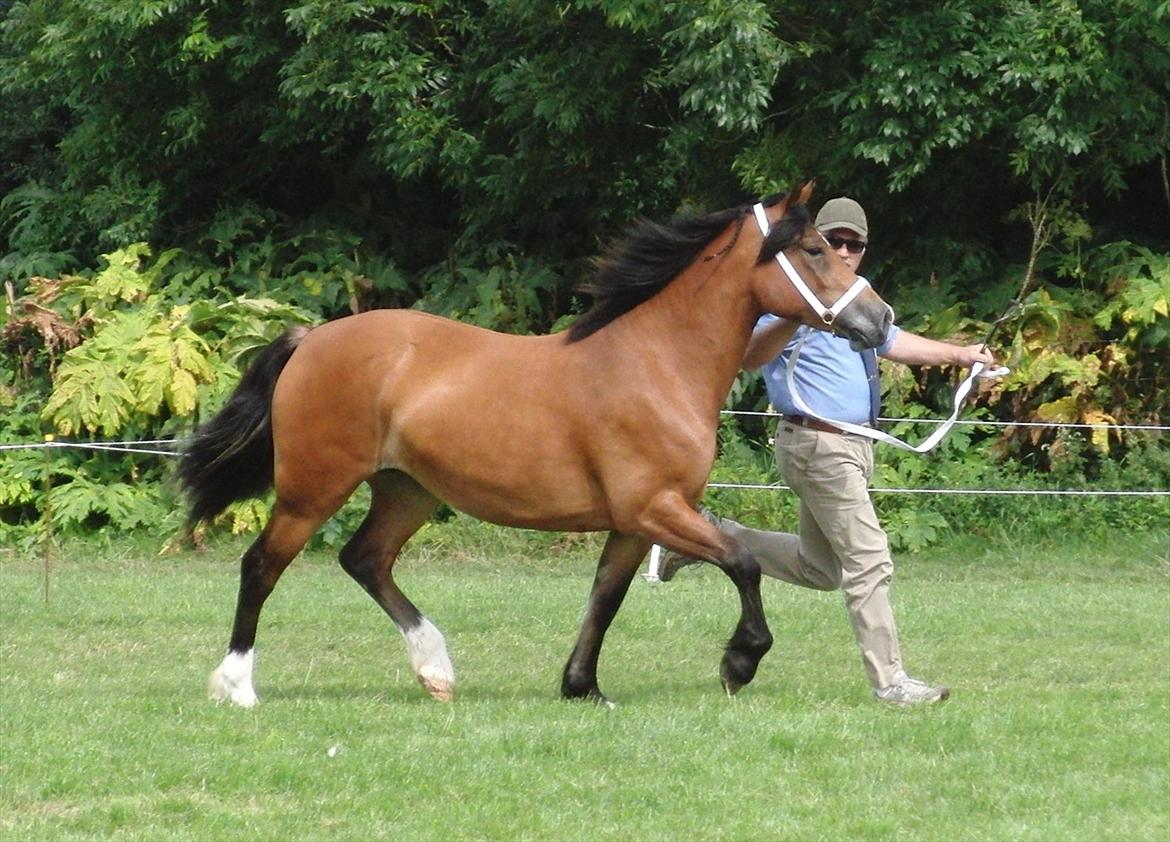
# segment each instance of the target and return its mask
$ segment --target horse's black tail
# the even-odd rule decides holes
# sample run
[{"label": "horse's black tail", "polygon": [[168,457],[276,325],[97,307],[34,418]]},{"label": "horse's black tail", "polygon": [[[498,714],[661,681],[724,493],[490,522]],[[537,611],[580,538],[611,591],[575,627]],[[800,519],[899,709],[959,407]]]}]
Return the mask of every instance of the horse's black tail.
[{"label": "horse's black tail", "polygon": [[272,487],[274,459],[271,419],[271,398],[277,379],[294,351],[309,329],[302,327],[295,327],[288,330],[264,349],[247,371],[221,411],[196,430],[183,455],[178,470],[179,480],[191,500],[190,525],[213,518],[233,502],[259,496]]}]

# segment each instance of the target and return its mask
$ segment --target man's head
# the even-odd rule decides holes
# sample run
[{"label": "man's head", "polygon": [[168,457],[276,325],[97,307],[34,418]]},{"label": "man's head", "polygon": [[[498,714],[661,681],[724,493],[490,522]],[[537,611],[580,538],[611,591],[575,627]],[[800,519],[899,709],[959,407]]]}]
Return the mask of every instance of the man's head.
[{"label": "man's head", "polygon": [[830,200],[823,205],[815,220],[815,227],[828,241],[830,246],[857,273],[862,260],[868,240],[868,225],[864,210],[859,203],[852,199],[844,197],[838,197]]}]

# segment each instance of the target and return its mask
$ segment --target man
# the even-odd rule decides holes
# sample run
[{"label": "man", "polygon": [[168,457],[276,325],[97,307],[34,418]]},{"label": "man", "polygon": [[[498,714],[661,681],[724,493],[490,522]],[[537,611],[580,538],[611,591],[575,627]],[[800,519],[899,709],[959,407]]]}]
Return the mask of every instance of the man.
[{"label": "man", "polygon": [[[793,375],[796,390],[809,410],[822,417],[857,424],[874,424],[877,416],[877,355],[909,365],[953,365],[969,367],[978,361],[990,365],[994,357],[981,345],[960,346],[928,339],[893,327],[878,350],[859,353],[851,350],[847,340],[824,331],[802,328],[771,315],[760,318],[745,354],[744,368],[762,367],[770,402],[782,416],[776,435],[775,456],[784,481],[800,496],[799,535],[751,529],[704,510],[703,515],[753,553],[764,574],[790,583],[819,590],[842,589],[866,673],[877,700],[907,706],[945,701],[950,690],[912,678],[905,672],[889,595],[893,566],[886,535],[877,518],[867,487],[873,468],[873,441],[863,436],[846,433],[800,412],[786,384],[787,364],[800,338],[805,339]],[[826,202],[814,222],[832,249],[857,273],[868,245],[868,224],[863,208],[853,199],[842,197]],[[660,579],[668,582],[680,568],[697,561],[669,551],[664,555]]]}]

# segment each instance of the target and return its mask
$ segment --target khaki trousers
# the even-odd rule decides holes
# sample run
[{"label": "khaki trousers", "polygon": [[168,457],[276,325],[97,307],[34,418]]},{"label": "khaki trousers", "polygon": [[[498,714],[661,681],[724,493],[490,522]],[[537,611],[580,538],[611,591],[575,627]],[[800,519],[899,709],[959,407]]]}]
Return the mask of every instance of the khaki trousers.
[{"label": "khaki trousers", "polygon": [[776,437],[776,461],[784,480],[800,496],[799,535],[756,530],[723,518],[720,528],[752,551],[764,574],[800,586],[821,590],[841,589],[869,682],[876,690],[894,683],[903,663],[889,595],[893,566],[887,537],[880,525],[867,488],[873,469],[873,442],[857,436],[816,431],[781,422]]}]

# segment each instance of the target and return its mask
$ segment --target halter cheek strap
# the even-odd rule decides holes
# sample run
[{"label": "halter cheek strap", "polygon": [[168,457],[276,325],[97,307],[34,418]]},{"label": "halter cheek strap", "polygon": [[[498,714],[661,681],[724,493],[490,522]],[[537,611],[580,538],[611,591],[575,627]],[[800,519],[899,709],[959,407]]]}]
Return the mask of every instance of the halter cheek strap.
[{"label": "halter cheek strap", "polygon": [[[852,286],[830,307],[825,305],[808,286],[782,250],[775,255],[775,259],[782,270],[796,289],[813,310],[818,313],[826,326],[833,324],[837,317],[869,284],[865,278],[858,276]],[[753,206],[753,211],[762,235],[766,238],[771,228],[763,204],[758,203]]]}]

